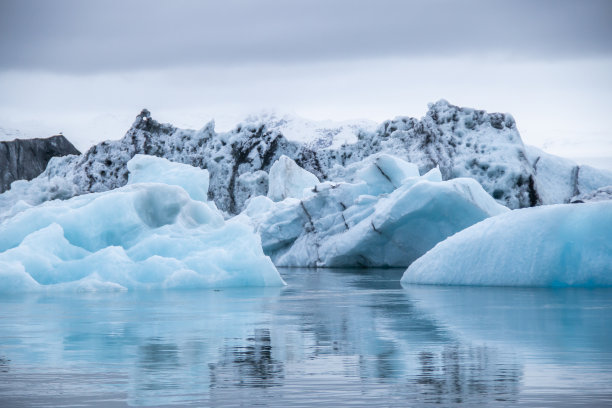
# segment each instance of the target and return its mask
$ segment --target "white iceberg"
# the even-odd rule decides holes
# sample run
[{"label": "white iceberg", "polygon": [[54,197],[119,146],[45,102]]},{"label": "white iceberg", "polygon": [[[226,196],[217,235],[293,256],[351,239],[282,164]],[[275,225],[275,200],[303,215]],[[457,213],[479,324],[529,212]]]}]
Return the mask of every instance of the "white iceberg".
[{"label": "white iceberg", "polygon": [[[597,194],[598,189],[612,186],[612,170],[598,169],[585,165],[579,165],[571,160],[549,154],[531,146],[525,146],[527,157],[533,166],[535,177],[535,184],[541,204],[557,204],[578,201],[587,201],[583,198]],[[600,194],[597,199],[601,200],[605,197]]]},{"label": "white iceberg", "polygon": [[440,243],[410,266],[402,276],[402,283],[465,285],[524,286],[550,286],[554,287],[575,286],[612,286],[612,201],[577,204],[564,204],[523,209],[487,219],[460,232]]},{"label": "white iceberg", "polygon": [[[82,195],[65,201],[55,200],[26,210],[0,223],[0,292],[55,290],[111,290],[173,288],[203,288],[237,286],[279,286],[285,284],[270,259],[262,251],[259,237],[253,233],[250,227],[239,222],[225,221],[213,202],[204,202],[208,181],[207,173],[187,165],[172,163],[160,158],[137,156],[127,164],[131,171],[130,184],[107,192]],[[171,184],[148,182],[158,179]]]},{"label": "white iceberg", "polygon": [[246,210],[237,218],[251,223],[260,235],[264,252],[269,255],[277,266],[332,267],[405,267],[439,242],[454,233],[486,218],[509,210],[495,202],[475,180],[461,178],[443,182],[437,168],[420,177],[417,167],[398,158],[385,154],[377,154],[344,168],[334,168],[335,175],[350,182],[326,182],[316,185],[305,198],[288,198],[277,203],[265,197],[257,197],[249,200]]},{"label": "white iceberg", "polygon": [[319,184],[319,180],[316,176],[300,167],[293,160],[283,154],[271,167],[268,180],[269,186],[267,197],[274,201],[281,201],[286,198],[291,197],[298,198],[302,198],[308,195],[304,193],[304,189],[312,189],[315,185]]},{"label": "white iceberg", "polygon": [[593,191],[573,197],[570,202],[573,203],[578,203],[591,202],[612,200],[612,185],[600,188]]}]

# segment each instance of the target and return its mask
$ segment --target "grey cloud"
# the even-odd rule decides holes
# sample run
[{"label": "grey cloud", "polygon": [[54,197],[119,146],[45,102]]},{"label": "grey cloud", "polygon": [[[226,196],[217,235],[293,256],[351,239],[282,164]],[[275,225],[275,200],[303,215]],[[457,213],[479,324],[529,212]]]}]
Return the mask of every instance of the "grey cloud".
[{"label": "grey cloud", "polygon": [[501,55],[513,58],[561,59],[583,57],[607,57],[612,55],[612,2],[606,0],[460,1],[431,0],[423,1],[380,0],[374,1],[328,0],[295,0],[153,1],[3,0],[0,4],[0,69],[28,69],[78,73],[186,66],[231,64],[238,65],[256,62],[282,63],[394,56],[405,57],[469,55]]}]

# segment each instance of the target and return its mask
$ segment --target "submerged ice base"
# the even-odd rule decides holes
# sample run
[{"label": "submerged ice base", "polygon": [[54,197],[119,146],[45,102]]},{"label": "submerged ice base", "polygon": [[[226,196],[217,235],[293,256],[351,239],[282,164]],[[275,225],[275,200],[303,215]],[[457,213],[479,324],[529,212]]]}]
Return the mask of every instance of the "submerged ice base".
[{"label": "submerged ice base", "polygon": [[519,210],[487,219],[460,232],[440,243],[410,266],[402,276],[402,283],[461,285],[522,286],[562,287],[571,286],[593,287],[612,286],[612,201],[546,206]]},{"label": "submerged ice base", "polygon": [[[279,286],[285,284],[270,259],[262,251],[259,237],[246,225],[237,222],[225,221],[213,203],[198,200],[204,199],[208,179],[206,171],[152,157],[136,156],[128,165],[131,171],[130,184],[113,191],[83,195],[64,201],[52,201],[24,211],[0,224],[0,292],[54,290],[83,291],[170,288],[206,288],[246,286]],[[152,183],[156,178],[170,184]]]}]

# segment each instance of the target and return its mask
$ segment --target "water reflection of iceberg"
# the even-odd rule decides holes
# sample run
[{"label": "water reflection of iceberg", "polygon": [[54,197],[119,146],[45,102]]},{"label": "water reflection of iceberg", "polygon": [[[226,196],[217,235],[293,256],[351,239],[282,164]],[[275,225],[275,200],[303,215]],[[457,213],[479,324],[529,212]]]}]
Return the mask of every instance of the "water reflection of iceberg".
[{"label": "water reflection of iceberg", "polygon": [[[545,382],[554,376],[552,366],[562,375],[568,374],[567,366],[578,366],[581,356],[563,366],[567,353],[607,357],[612,355],[605,341],[611,337],[605,318],[609,313],[609,292],[587,291],[551,291],[522,289],[400,286],[401,270],[282,270],[289,285],[285,287],[194,291],[141,291],[132,293],[64,295],[26,295],[0,298],[0,333],[11,333],[0,338],[0,400],[21,384],[19,378],[28,380],[27,395],[44,395],[50,406],[86,401],[89,395],[121,398],[131,405],[174,404],[185,402],[196,405],[221,406],[243,401],[265,401],[267,405],[284,406],[315,404],[394,406],[439,404],[446,406],[459,403],[468,406],[504,404],[520,401],[528,378],[535,369],[547,368]],[[589,381],[593,371],[611,364],[603,359],[582,372]],[[64,401],[52,390],[61,388],[64,395],[73,395],[74,401]],[[604,372],[600,380],[610,382],[610,375]],[[546,366],[536,359],[552,360]]]},{"label": "water reflection of iceberg", "polygon": [[[86,401],[93,388],[95,394],[110,395],[125,391],[127,402],[132,405],[170,404],[194,398],[210,387],[209,362],[218,360],[220,346],[235,348],[242,347],[257,326],[269,320],[268,308],[279,299],[279,294],[283,288],[258,288],[196,291],[158,291],[108,294],[56,295],[25,294],[1,298],[3,322],[0,331],[12,335],[0,343],[0,353],[6,355],[11,376],[20,371],[30,378],[29,394],[41,387],[50,391],[38,390],[57,405],[53,389],[60,389],[62,394],[75,396],[80,401]],[[0,382],[16,386],[9,377],[1,376]],[[110,380],[101,383],[97,373],[106,375]],[[74,381],[81,373],[86,374],[82,380]]]},{"label": "water reflection of iceberg", "polygon": [[610,365],[612,357],[612,325],[608,324],[612,311],[612,289],[606,288],[591,289],[583,288],[514,288],[492,287],[460,287],[417,285],[406,284],[403,289],[422,313],[465,340],[516,349],[528,355],[534,355],[548,363],[576,363],[592,365]]}]

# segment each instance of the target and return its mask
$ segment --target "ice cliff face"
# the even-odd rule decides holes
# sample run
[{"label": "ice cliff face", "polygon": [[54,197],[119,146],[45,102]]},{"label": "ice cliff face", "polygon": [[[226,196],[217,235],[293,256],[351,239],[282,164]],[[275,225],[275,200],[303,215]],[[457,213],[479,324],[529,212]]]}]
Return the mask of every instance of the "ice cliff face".
[{"label": "ice cliff face", "polygon": [[58,135],[43,139],[17,139],[10,141],[0,141],[0,193],[6,191],[14,180],[30,180],[36,177],[44,171],[49,161],[52,157],[69,155],[79,155],[80,153],[63,135]]},{"label": "ice cliff face", "polygon": [[[442,100],[430,106],[426,115],[421,119],[402,117],[387,121],[377,127],[368,125],[319,128],[266,117],[250,118],[229,132],[216,133],[213,121],[200,130],[185,130],[155,121],[147,110],[142,111],[122,140],[102,142],[82,155],[51,160],[46,171],[30,183],[18,183],[6,194],[0,195],[0,218],[9,216],[21,207],[10,209],[21,199],[21,206],[37,204],[55,198],[65,198],[89,192],[99,192],[123,186],[128,180],[127,162],[136,154],[153,155],[207,169],[210,174],[209,198],[227,214],[239,214],[248,198],[268,193],[270,167],[284,154],[320,180],[343,180],[337,173],[337,168],[360,161],[377,152],[389,153],[416,164],[422,174],[437,166],[445,180],[461,177],[474,178],[499,203],[511,208],[516,208],[569,201],[575,194],[557,194],[568,182],[567,177],[547,177],[545,171],[536,171],[537,161],[529,160],[514,121],[510,115],[458,107]],[[588,183],[578,192],[583,195],[594,189],[612,184],[612,176],[589,177],[594,183]],[[296,126],[312,133],[310,141],[302,133],[293,141],[291,136],[296,133]]]},{"label": "ice cliff face", "polygon": [[457,107],[443,100],[429,106],[426,116],[420,120],[406,117],[402,117],[382,123],[375,132],[360,134],[359,140],[354,146],[343,146],[338,153],[331,151],[326,160],[333,161],[339,155],[343,161],[355,161],[378,151],[390,152],[412,163],[418,164],[421,172],[425,172],[438,165],[444,180],[460,177],[470,177],[479,181],[486,191],[502,204],[512,208],[533,206],[541,203],[536,189],[533,170],[526,158],[524,148],[513,118],[509,115],[497,113],[489,114],[481,110]]}]

